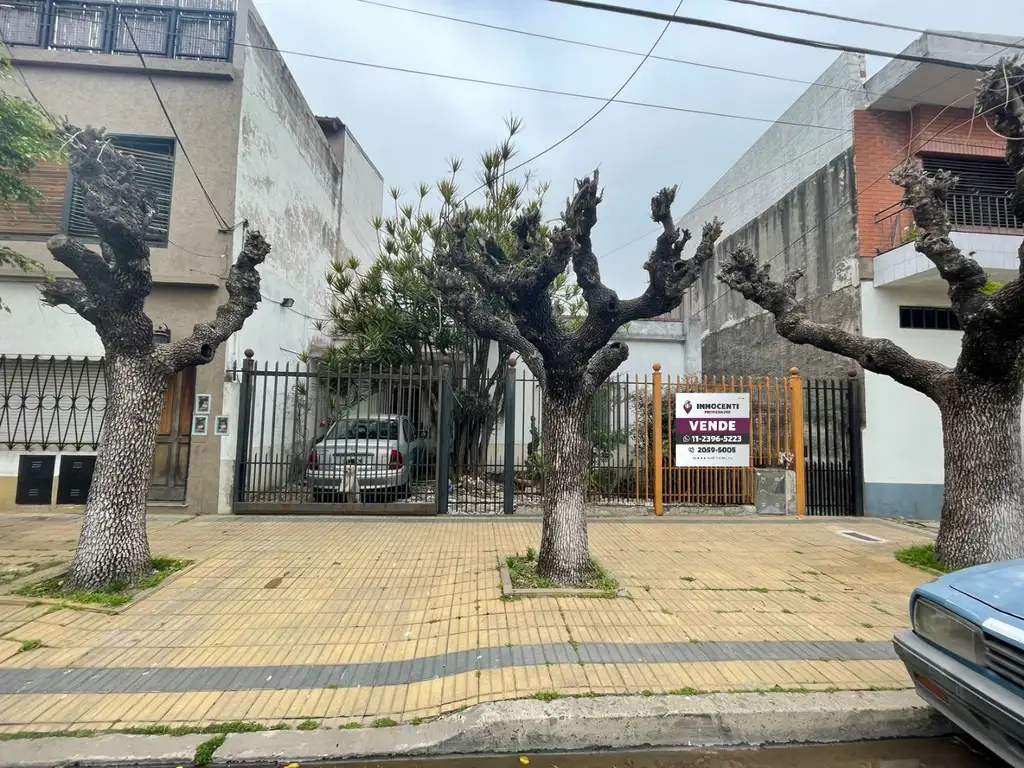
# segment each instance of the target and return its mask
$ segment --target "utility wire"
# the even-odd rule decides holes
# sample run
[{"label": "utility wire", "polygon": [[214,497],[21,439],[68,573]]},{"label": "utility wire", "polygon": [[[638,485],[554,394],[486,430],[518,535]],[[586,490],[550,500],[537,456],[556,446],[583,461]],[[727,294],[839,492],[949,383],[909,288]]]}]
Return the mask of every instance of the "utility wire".
[{"label": "utility wire", "polygon": [[[936,37],[989,45],[1005,45],[999,41],[953,32],[938,32],[924,29],[865,19],[834,14],[756,0],[722,0],[726,2],[758,7],[785,12],[823,18],[876,27],[927,35]],[[1024,49],[1019,43],[1006,44],[1006,48]],[[369,0],[360,0],[367,3]]]},{"label": "utility wire", "polygon": [[[631,82],[650,57],[671,26],[667,22],[663,29],[649,49],[647,53],[613,95],[609,98],[593,113],[582,123],[560,139],[541,151],[504,172],[502,176],[514,172],[526,166],[560,146],[581,131],[609,107]],[[488,185],[484,182],[461,199],[460,204],[477,192]],[[685,0],[679,0],[675,10],[677,12]]]},{"label": "utility wire", "polygon": [[201,189],[203,194],[211,209],[222,232],[234,229],[221,214],[198,173],[177,130],[149,69],[144,57],[137,44],[130,21],[126,18],[124,27],[127,31],[146,76],[156,97],[158,103],[171,129],[172,133]]},{"label": "utility wire", "polygon": [[[442,20],[556,42],[616,53],[634,56],[645,56],[643,52],[568,38],[560,37],[470,20],[372,0],[356,0],[365,4]],[[649,59],[671,63],[791,83],[871,95],[885,95],[880,93],[876,94],[859,87],[852,87],[829,83],[820,83],[813,81],[756,71],[723,66],[666,56],[650,55]],[[896,100],[911,101],[902,97],[888,96]]]},{"label": "utility wire", "polygon": [[954,60],[887,51],[775,33],[698,18],[688,17],[585,0],[547,0],[548,2],[587,9],[712,29],[750,36],[796,45],[840,52],[858,53],[892,59],[932,64],[972,71],[984,71],[986,67],[980,64],[972,64]]}]

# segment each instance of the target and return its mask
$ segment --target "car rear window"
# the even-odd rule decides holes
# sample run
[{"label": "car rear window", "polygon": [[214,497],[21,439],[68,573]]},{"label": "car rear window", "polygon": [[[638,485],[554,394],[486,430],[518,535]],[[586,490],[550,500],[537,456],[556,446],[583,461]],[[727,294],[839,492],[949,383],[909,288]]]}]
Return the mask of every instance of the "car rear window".
[{"label": "car rear window", "polygon": [[398,440],[398,421],[392,420],[343,420],[336,423],[328,435],[328,439],[355,439]]}]

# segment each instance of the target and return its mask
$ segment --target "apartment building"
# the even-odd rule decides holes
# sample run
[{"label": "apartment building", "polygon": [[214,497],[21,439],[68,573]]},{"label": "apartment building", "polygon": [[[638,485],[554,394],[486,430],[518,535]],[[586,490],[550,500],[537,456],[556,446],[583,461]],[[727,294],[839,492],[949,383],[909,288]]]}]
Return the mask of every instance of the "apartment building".
[{"label": "apartment building", "polygon": [[[224,280],[248,226],[264,232],[274,250],[261,269],[263,301],[240,333],[223,345],[213,364],[181,373],[168,390],[153,471],[151,504],[205,514],[225,511],[233,470],[238,367],[247,348],[255,349],[258,360],[284,365],[313,343],[311,319],[323,316],[329,300],[322,280],[332,259],[353,255],[372,261],[378,249],[371,220],[383,211],[383,179],[341,118],[315,117],[251,0],[139,0],[128,7],[108,1],[18,0],[0,7],[0,31],[16,70],[2,87],[17,95],[37,99],[48,111],[77,125],[103,125],[121,149],[136,155],[145,169],[144,180],[154,191],[160,209],[149,234],[155,289],[146,304],[160,343],[182,337],[196,323],[212,317],[225,296]],[[103,347],[89,324],[68,312],[39,304],[38,276],[0,269],[0,295],[13,311],[0,326],[0,510],[32,505],[82,504],[87,492],[104,409]],[[0,211],[0,244],[37,259],[52,276],[71,276],[47,252],[44,241],[58,230],[92,241],[95,233],[81,212],[81,195],[66,167],[41,166],[32,180],[46,197],[39,209]]]},{"label": "apartment building", "polygon": [[[893,60],[869,79],[861,56],[843,53],[682,219],[693,230],[712,214],[723,218],[727,228],[713,264],[687,298],[684,313],[701,327],[701,365],[706,374],[781,375],[795,365],[809,378],[842,378],[855,371],[863,383],[863,506],[866,514],[937,519],[941,508],[943,475],[941,427],[937,408],[925,397],[885,377],[863,372],[849,360],[807,346],[794,345],[775,333],[771,316],[715,280],[721,255],[742,243],[750,244],[777,277],[799,267],[806,271],[799,289],[812,317],[865,335],[890,338],[915,355],[952,365],[958,357],[961,335],[946,294],[947,287],[932,264],[914,251],[912,216],[902,208],[902,189],[888,181],[888,172],[909,159],[931,170],[948,169],[961,179],[947,203],[954,223],[953,242],[974,256],[997,282],[1015,277],[1024,223],[1014,217],[1010,200],[1014,176],[1003,159],[1005,146],[973,112],[976,71],[934,63]],[[953,40],[937,32],[923,35],[904,51],[915,56],[975,64],[992,64],[1015,51],[1016,38],[971,34],[991,43]]]}]

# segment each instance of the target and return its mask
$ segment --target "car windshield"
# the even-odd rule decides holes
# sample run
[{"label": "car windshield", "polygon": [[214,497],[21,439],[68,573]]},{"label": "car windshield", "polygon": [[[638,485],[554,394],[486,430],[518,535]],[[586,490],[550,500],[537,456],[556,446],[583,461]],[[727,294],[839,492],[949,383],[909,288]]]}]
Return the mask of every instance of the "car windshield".
[{"label": "car windshield", "polygon": [[361,439],[384,440],[398,440],[399,426],[397,420],[377,419],[351,419],[337,422],[331,430],[328,439]]}]

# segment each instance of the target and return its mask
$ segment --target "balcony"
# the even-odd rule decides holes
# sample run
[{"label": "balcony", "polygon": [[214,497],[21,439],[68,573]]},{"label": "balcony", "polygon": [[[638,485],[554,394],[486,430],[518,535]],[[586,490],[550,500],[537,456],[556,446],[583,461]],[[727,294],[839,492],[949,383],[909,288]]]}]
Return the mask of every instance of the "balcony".
[{"label": "balcony", "polygon": [[212,61],[228,61],[232,60],[236,18],[236,0],[140,0],[130,3],[108,0],[94,0],[90,2],[73,2],[69,0],[7,0],[0,5],[0,35],[6,45],[107,54],[145,55],[151,57]]}]

